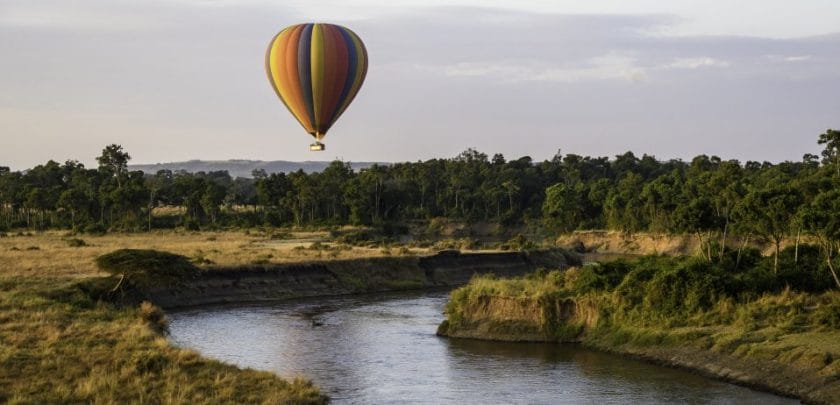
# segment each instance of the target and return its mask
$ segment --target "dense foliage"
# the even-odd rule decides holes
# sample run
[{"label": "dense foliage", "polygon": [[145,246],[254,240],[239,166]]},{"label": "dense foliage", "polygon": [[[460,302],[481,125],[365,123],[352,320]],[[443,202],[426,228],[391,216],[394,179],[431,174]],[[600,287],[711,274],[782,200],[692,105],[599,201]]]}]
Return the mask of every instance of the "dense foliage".
[{"label": "dense foliage", "polygon": [[528,300],[544,304],[549,309],[568,299],[574,300],[583,312],[583,304],[592,305],[598,316],[598,324],[589,326],[609,327],[612,323],[641,327],[722,325],[731,324],[740,317],[742,321],[759,322],[763,320],[732,309],[764,300],[768,297],[789,297],[798,294],[820,302],[818,307],[782,301],[782,306],[799,305],[795,309],[785,308],[774,322],[795,322],[816,328],[840,329],[840,297],[834,289],[834,283],[816,247],[804,246],[796,262],[793,247],[783,250],[780,259],[782,266],[778,273],[774,272],[774,257],[762,257],[756,250],[748,250],[738,263],[734,253],[728,253],[723,261],[713,262],[697,257],[647,256],[588,265],[567,270],[541,271],[520,278],[500,279],[487,275],[474,277],[468,285],[453,292],[446,310],[449,320],[446,327],[459,325],[465,314],[487,297],[502,297]]},{"label": "dense foliage", "polygon": [[[334,161],[322,172],[267,173],[255,170],[253,178],[232,178],[226,171],[190,173],[163,170],[151,175],[128,170],[129,155],[118,145],[107,146],[98,159],[99,167],[91,170],[72,160],[62,164],[52,161],[20,173],[0,167],[0,229],[66,227],[92,232],[119,229],[135,230],[179,226],[194,229],[218,226],[384,224],[443,217],[466,222],[493,221],[508,225],[526,225],[552,232],[599,228],[633,232],[644,231],[692,234],[701,240],[707,260],[721,259],[736,235],[741,243],[755,237],[775,243],[777,256],[783,239],[808,235],[820,241],[829,267],[840,248],[840,131],[828,130],[817,139],[823,147],[822,158],[807,153],[800,162],[742,162],[701,155],[688,162],[677,160],[661,161],[646,154],[640,158],[629,152],[611,159],[557,154],[553,159],[537,163],[526,157],[509,161],[499,154],[489,157],[471,148],[454,158],[374,166],[354,173],[346,162]],[[152,215],[155,207],[181,207],[172,215]]]}]

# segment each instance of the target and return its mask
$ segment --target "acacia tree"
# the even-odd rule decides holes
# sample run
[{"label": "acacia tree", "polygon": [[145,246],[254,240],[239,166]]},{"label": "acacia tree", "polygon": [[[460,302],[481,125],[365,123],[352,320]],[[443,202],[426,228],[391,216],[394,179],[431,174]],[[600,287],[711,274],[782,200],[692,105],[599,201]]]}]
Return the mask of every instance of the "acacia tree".
[{"label": "acacia tree", "polygon": [[216,223],[218,217],[220,213],[220,207],[226,195],[226,188],[219,184],[213,181],[208,181],[202,194],[200,203],[206,214],[209,214],[212,223]]},{"label": "acacia tree", "polygon": [[107,175],[114,178],[117,184],[117,188],[121,187],[127,172],[127,164],[131,157],[127,152],[124,152],[122,146],[115,144],[111,144],[104,148],[101,155],[97,159],[99,166],[99,170]]},{"label": "acacia tree", "polygon": [[827,266],[833,277],[838,288],[840,288],[840,282],[834,262],[836,256],[840,255],[840,217],[837,216],[840,211],[840,190],[834,189],[817,195],[809,206],[804,215],[804,221],[806,225],[815,236],[819,239],[824,251]]},{"label": "acacia tree", "polygon": [[565,232],[576,228],[579,221],[579,217],[581,212],[580,195],[574,187],[563,183],[558,183],[551,186],[546,189],[546,196],[542,208],[544,218],[549,226],[557,228]]},{"label": "acacia tree", "polygon": [[707,260],[712,261],[711,239],[711,235],[716,226],[714,212],[711,202],[706,197],[700,197],[687,200],[683,200],[676,208],[673,213],[674,228],[678,232],[693,234],[697,237],[700,243],[701,251],[705,251],[704,256]]},{"label": "acacia tree", "polygon": [[77,213],[89,202],[88,196],[81,190],[77,188],[71,188],[64,191],[59,197],[58,206],[70,212],[71,218],[71,228],[75,230],[76,226]]},{"label": "acacia tree", "polygon": [[774,273],[778,272],[778,260],[781,242],[788,233],[796,217],[796,213],[801,203],[801,197],[800,193],[782,185],[776,184],[762,190],[755,190],[749,193],[744,199],[744,219],[750,228],[757,234],[772,240],[774,244]]},{"label": "acacia tree", "polygon": [[821,153],[823,157],[823,164],[827,166],[833,166],[835,169],[835,174],[840,176],[840,131],[829,129],[824,133],[819,135],[818,144],[825,145],[824,149]]}]

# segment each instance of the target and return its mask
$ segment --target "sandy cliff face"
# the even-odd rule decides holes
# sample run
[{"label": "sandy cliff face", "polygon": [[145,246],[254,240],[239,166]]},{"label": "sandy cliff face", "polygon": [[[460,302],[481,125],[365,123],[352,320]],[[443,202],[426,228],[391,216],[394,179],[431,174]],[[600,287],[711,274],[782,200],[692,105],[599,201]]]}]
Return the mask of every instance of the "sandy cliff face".
[{"label": "sandy cliff face", "polygon": [[455,252],[424,257],[400,257],[326,261],[303,264],[285,264],[231,268],[214,268],[203,271],[199,277],[178,287],[153,290],[149,296],[154,303],[164,308],[243,302],[269,301],[302,297],[392,291],[454,286],[465,284],[475,274],[493,273],[501,277],[519,276],[541,267],[561,268],[567,265],[565,256],[555,251],[528,252],[512,252],[461,254]]},{"label": "sandy cliff face", "polygon": [[[574,250],[605,254],[636,255],[660,254],[667,255],[693,255],[702,253],[702,249],[708,249],[697,235],[685,234],[674,235],[651,233],[636,233],[630,234],[617,231],[607,231],[579,231],[559,236],[555,241],[556,245]],[[772,242],[755,237],[745,240],[730,235],[726,241],[728,247],[734,249],[744,246],[761,250],[764,255],[772,254],[775,250]],[[782,241],[781,248],[794,245],[796,241],[792,237]],[[817,243],[810,238],[803,237],[800,243]],[[714,242],[719,243],[719,236],[715,235]],[[705,234],[704,239],[709,237]]]},{"label": "sandy cliff face", "polygon": [[438,330],[438,334],[452,337],[473,338],[504,341],[536,341],[577,342],[585,328],[596,326],[599,314],[596,306],[585,299],[575,299],[567,297],[544,296],[540,297],[511,297],[487,295],[468,300],[457,308],[456,314],[450,314],[450,320],[446,321]]}]

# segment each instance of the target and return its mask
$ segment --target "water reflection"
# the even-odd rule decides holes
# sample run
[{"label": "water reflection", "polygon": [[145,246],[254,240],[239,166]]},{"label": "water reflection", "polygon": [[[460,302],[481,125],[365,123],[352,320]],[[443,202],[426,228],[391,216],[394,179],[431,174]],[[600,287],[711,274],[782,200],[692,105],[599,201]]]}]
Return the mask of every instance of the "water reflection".
[{"label": "water reflection", "polygon": [[440,338],[433,334],[441,319],[446,293],[406,294],[322,299],[270,305],[203,308],[170,314],[172,338],[177,344],[194,348],[207,355],[242,366],[274,371],[283,376],[303,375],[314,380],[338,403],[381,403],[396,402],[431,403],[733,403],[762,402],[766,404],[795,402],[789,400],[710,380],[681,371],[664,368],[568,345],[502,343]]}]

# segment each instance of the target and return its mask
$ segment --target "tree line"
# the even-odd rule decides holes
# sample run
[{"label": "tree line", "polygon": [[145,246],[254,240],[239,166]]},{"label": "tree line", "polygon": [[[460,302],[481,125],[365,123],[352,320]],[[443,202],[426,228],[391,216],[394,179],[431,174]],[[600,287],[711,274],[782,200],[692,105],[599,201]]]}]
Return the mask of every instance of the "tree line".
[{"label": "tree line", "polygon": [[[83,231],[136,230],[182,226],[192,229],[223,226],[294,226],[355,224],[378,225],[443,217],[466,222],[493,221],[508,225],[529,225],[552,231],[591,229],[695,234],[701,240],[708,260],[721,255],[736,235],[741,241],[759,237],[773,242],[778,248],[783,238],[809,235],[822,241],[829,255],[837,254],[840,242],[840,133],[830,129],[818,136],[822,156],[806,154],[801,161],[767,162],[724,160],[716,156],[700,155],[687,162],[677,159],[662,161],[646,154],[639,157],[629,151],[612,159],[558,153],[551,159],[535,163],[529,156],[510,161],[500,154],[489,156],[471,148],[453,158],[380,165],[354,172],[347,162],[335,161],[321,172],[266,173],[257,169],[251,178],[233,178],[225,171],[191,173],[165,170],[152,174],[128,170],[129,155],[118,145],[108,145],[97,159],[98,167],[89,169],[77,161],[50,162],[22,172],[0,167],[0,228],[70,228]],[[156,207],[181,207],[176,215],[152,215]]]}]

